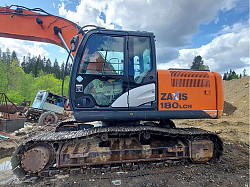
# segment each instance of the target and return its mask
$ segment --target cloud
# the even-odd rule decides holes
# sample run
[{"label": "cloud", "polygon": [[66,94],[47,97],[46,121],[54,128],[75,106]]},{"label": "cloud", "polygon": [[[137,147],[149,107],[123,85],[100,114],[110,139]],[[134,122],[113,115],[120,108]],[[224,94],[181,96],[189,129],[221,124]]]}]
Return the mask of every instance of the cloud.
[{"label": "cloud", "polygon": [[213,36],[218,36],[223,34],[232,33],[236,33],[241,32],[245,27],[246,29],[247,25],[242,23],[236,23],[230,26],[228,25],[223,25],[221,30],[218,32],[211,35]]},{"label": "cloud", "polygon": [[7,48],[11,50],[11,52],[14,51],[17,53],[17,56],[20,61],[22,60],[23,56],[28,56],[26,55],[31,54],[31,56],[37,56],[39,55],[47,57],[49,56],[49,53],[42,47],[48,44],[44,43],[38,42],[29,42],[21,40],[15,39],[4,38],[0,37],[1,41],[0,43],[0,47],[2,51],[6,51]]},{"label": "cloud", "polygon": [[[132,1],[128,0],[116,0],[112,1],[106,0],[81,0],[75,11],[67,10],[63,2],[60,4],[59,15],[63,16],[70,20],[78,23],[82,26],[84,25],[93,24],[106,27],[111,29],[120,27],[125,30],[134,30],[149,31],[155,34],[157,53],[157,63],[164,63],[178,57],[179,51],[178,49],[191,45],[192,39],[195,33],[197,33],[200,25],[209,23],[215,19],[215,22],[219,20],[216,19],[219,11],[226,11],[235,7],[238,0],[203,0],[202,2],[195,0],[185,1],[187,0],[143,0],[145,1],[137,0]],[[103,19],[103,14],[105,15],[105,19]]]},{"label": "cloud", "polygon": [[82,0],[78,6],[76,7],[76,11],[66,10],[64,2],[63,1],[60,5],[59,3],[59,15],[62,16],[63,16],[72,21],[78,23],[79,23],[80,26],[92,24],[104,26],[104,21],[100,18],[102,10],[105,10],[106,4],[108,2],[102,1]]},{"label": "cloud", "polygon": [[73,3],[69,0],[60,0],[60,2],[65,2],[66,4],[70,4]]},{"label": "cloud", "polygon": [[231,26],[225,26],[219,31],[217,35],[211,42],[206,45],[201,46],[200,48],[190,49],[183,49],[179,50],[179,57],[173,60],[168,63],[163,64],[159,64],[159,68],[163,69],[174,68],[190,68],[194,57],[198,55],[201,55],[203,59],[205,64],[209,66],[211,70],[216,72],[223,73],[231,69],[235,70],[239,73],[242,73],[242,69],[248,69],[249,65],[249,49],[248,24],[238,23]]},{"label": "cloud", "polygon": [[[134,30],[149,31],[154,33],[156,37],[156,42],[157,60],[159,68],[190,68],[193,58],[197,55],[201,55],[211,70],[222,73],[226,71],[230,68],[237,70],[247,67],[249,62],[248,51],[248,28],[247,24],[237,23],[231,26],[226,25],[217,33],[211,34],[214,38],[211,42],[198,48],[192,49],[180,49],[190,45],[193,37],[198,31],[201,24],[208,24],[211,22],[218,23],[219,20],[218,13],[222,13],[233,9],[239,7],[239,0],[203,0],[202,2],[195,0],[167,0],[136,0],[132,1],[128,0],[116,0],[112,1],[106,0],[81,0],[75,11],[67,10],[63,2],[60,4],[59,14],[69,19],[82,25],[94,24],[108,28],[113,28],[120,27],[125,30]],[[246,2],[244,5],[240,5],[240,7],[245,7]],[[103,13],[105,16],[103,19]]]},{"label": "cloud", "polygon": [[66,16],[67,15],[67,11],[66,11],[64,2],[61,2],[63,3],[58,5],[59,11],[59,15],[62,16]]},{"label": "cloud", "polygon": [[239,0],[228,0],[230,1],[225,0],[222,5],[221,8],[222,11],[227,11],[233,9],[236,5],[238,1],[239,3]]},{"label": "cloud", "polygon": [[[75,22],[77,22],[81,25],[94,24],[107,27],[105,28],[114,28],[114,25],[120,25],[123,29],[134,30],[151,31],[155,33],[157,42],[157,47],[182,47],[191,44],[191,42],[193,35],[198,32],[199,25],[208,23],[212,21],[220,10],[224,11],[232,9],[235,5],[237,0],[203,0],[202,2],[195,0],[185,1],[187,0],[143,0],[145,1],[137,0],[132,1],[128,0],[118,0],[114,1],[102,0],[81,0],[79,4],[76,8],[76,11],[66,10],[63,1],[61,4],[59,10],[59,14]],[[105,13],[106,20],[100,19],[101,13]]]},{"label": "cloud", "polygon": [[59,52],[63,54],[68,54],[64,48],[60,47],[59,48]]}]

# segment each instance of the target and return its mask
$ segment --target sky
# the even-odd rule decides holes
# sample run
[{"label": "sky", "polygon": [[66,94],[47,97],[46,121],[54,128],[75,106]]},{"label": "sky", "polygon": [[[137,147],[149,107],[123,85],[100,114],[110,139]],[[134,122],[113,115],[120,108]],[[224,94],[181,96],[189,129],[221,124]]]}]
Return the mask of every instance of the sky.
[{"label": "sky", "polygon": [[[102,26],[106,28],[115,29],[149,31],[155,33],[157,64],[158,69],[179,68],[189,69],[195,56],[200,55],[204,59],[204,64],[209,66],[210,70],[223,74],[231,69],[235,70],[238,74],[242,73],[245,68],[250,75],[249,64],[249,0],[204,0],[200,1],[194,0],[113,0],[38,0],[34,1],[26,0],[0,0],[0,6],[3,6],[15,4],[33,8],[39,7],[52,14],[63,17],[77,23],[81,26],[91,24]],[[36,42],[32,42],[3,38],[0,37],[0,47],[4,50],[8,48],[16,51],[20,60],[27,54],[44,56],[52,60],[57,59],[59,63],[65,62],[67,55],[65,50],[55,45]]]}]

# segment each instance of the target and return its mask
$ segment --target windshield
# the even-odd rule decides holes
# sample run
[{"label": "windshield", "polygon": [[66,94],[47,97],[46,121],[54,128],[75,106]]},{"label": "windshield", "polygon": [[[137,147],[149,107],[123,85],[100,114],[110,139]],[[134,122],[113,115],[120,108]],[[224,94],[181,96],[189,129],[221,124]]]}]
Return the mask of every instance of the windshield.
[{"label": "windshield", "polygon": [[88,41],[87,45],[85,48],[83,55],[78,72],[80,73],[89,74],[102,74],[119,75],[123,75],[124,73],[124,37],[108,36],[98,34],[94,34]]}]

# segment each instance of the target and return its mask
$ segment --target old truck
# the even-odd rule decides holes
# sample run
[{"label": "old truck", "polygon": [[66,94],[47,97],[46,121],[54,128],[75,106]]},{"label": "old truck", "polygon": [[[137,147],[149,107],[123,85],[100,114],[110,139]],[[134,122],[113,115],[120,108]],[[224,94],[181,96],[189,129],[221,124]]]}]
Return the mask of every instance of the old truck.
[{"label": "old truck", "polygon": [[26,109],[25,114],[28,120],[37,120],[40,125],[52,124],[56,124],[59,118],[61,120],[65,118],[64,106],[67,105],[68,100],[66,97],[62,98],[63,97],[53,93],[48,90],[39,90],[37,93],[35,98],[31,107]]}]

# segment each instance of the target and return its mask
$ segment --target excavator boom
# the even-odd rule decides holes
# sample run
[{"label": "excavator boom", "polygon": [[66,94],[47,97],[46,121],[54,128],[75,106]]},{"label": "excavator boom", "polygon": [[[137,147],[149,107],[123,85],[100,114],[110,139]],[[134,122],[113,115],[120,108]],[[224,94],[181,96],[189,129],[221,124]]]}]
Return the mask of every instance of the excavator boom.
[{"label": "excavator boom", "polygon": [[43,42],[55,44],[64,48],[66,48],[59,36],[58,37],[57,32],[60,32],[68,48],[70,48],[70,42],[73,36],[77,34],[79,28],[80,28],[77,24],[63,18],[56,16],[50,14],[39,8],[30,9],[20,6],[14,5],[10,5],[12,6],[0,7],[0,37],[3,37],[19,39],[33,41]]}]

